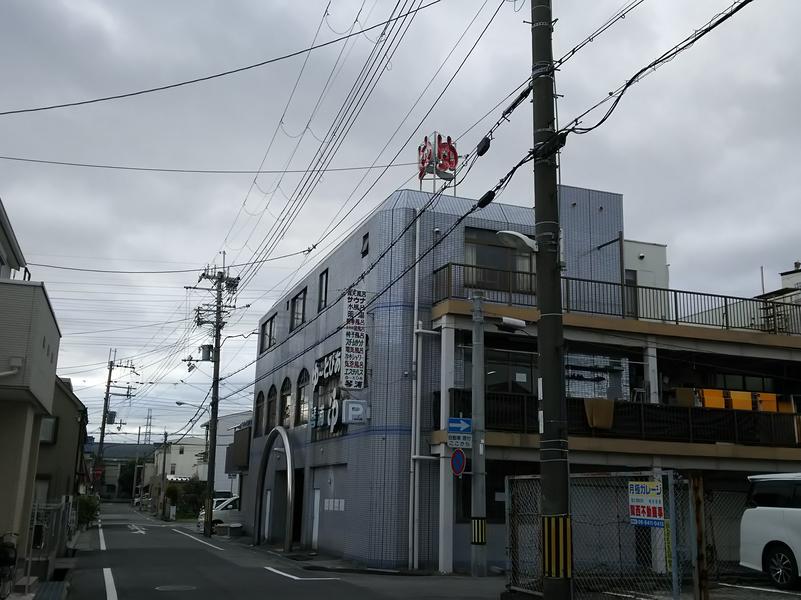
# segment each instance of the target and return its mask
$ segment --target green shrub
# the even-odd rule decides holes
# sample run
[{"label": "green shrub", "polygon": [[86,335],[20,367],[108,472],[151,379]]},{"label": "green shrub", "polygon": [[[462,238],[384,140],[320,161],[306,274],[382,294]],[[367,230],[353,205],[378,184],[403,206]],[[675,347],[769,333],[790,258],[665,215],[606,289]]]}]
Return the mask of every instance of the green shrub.
[{"label": "green shrub", "polygon": [[79,527],[86,527],[97,518],[99,513],[100,501],[98,497],[94,495],[83,495],[78,497],[77,504],[77,519]]}]

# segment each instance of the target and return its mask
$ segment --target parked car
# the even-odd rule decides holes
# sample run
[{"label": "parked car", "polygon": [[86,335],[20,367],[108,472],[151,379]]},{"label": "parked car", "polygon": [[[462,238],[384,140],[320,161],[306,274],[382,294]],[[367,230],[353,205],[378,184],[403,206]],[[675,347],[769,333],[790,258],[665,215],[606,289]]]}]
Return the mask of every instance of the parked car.
[{"label": "parked car", "polygon": [[740,565],[766,573],[777,588],[789,589],[798,585],[798,559],[801,555],[801,473],[749,476],[750,486],[747,507],[740,522]]},{"label": "parked car", "polygon": [[[212,514],[212,525],[216,526],[220,524],[241,524],[240,500],[239,496],[234,496],[230,498],[214,498],[214,508]],[[197,521],[197,530],[203,530],[205,518],[205,509],[201,509]]]}]

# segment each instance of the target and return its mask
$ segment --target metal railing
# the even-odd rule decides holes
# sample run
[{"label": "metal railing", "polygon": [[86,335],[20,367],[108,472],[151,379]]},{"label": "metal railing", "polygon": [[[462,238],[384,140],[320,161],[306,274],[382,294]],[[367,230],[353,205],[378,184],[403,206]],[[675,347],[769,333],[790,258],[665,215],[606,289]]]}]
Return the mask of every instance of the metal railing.
[{"label": "metal railing", "polygon": [[532,306],[536,304],[535,281],[535,275],[530,272],[504,270],[457,263],[450,263],[434,271],[433,276],[433,284],[434,302],[439,302],[448,298],[470,298],[472,290],[481,290],[485,292],[484,300],[488,302]]},{"label": "metal railing", "polygon": [[[799,447],[799,415],[795,414],[663,405],[621,401],[614,401],[612,419],[610,428],[591,427],[587,417],[584,398],[567,398],[568,434],[576,436],[693,443],[729,443],[745,445],[781,447]],[[485,392],[485,425],[487,430],[523,433],[539,433],[536,395]],[[471,413],[471,391],[454,387],[450,392],[450,415],[469,417]],[[436,417],[438,406],[435,412],[435,428],[441,428]]]},{"label": "metal railing", "polygon": [[[564,312],[588,313],[658,322],[736,330],[744,330],[791,335],[801,335],[801,304],[754,298],[744,298],[697,292],[566,277],[561,280]],[[451,298],[470,299],[473,290],[482,290],[485,294],[485,301],[511,305],[536,306],[536,279],[533,273],[495,269],[450,262],[433,272],[434,303]]]}]

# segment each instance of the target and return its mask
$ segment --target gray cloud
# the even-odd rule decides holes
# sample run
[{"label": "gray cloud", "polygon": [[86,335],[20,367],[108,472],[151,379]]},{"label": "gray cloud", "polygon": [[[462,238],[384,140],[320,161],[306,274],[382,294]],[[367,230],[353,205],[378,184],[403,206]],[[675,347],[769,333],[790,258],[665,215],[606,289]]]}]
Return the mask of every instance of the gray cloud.
[{"label": "gray cloud", "polygon": [[[793,231],[799,221],[795,159],[799,125],[794,111],[799,95],[796,60],[801,42],[793,31],[801,6],[792,0],[764,0],[754,4],[671,63],[631,89],[608,124],[589,135],[569,137],[563,158],[563,182],[624,193],[628,237],[668,243],[674,287],[743,295],[759,293],[759,265],[765,265],[770,288],[778,284],[776,272],[790,267],[799,254]],[[327,2],[126,2],[18,0],[4,2],[0,22],[0,108],[7,109],[122,92],[228,69],[308,45]],[[214,258],[248,190],[249,177],[106,172],[0,162],[0,192],[29,260],[135,270],[199,266]],[[300,58],[200,85],[132,99],[72,109],[0,118],[0,154],[82,161],[197,168],[256,168],[304,59]],[[730,2],[677,0],[670,3],[648,1],[577,55],[558,74],[561,122],[580,112]],[[482,2],[446,0],[418,17],[333,163],[340,166],[370,163]],[[194,284],[194,276],[102,276],[33,268],[35,277],[46,280],[65,333],[150,323],[186,315],[184,285]],[[529,6],[516,13],[508,2],[463,71],[400,158],[414,161],[417,138],[433,129],[459,134],[530,72]],[[103,363],[109,346],[119,345],[121,354],[141,352],[176,340],[184,325],[64,338],[59,363],[63,366]],[[480,196],[531,146],[531,109],[525,104],[499,132],[491,150],[461,187],[460,194]],[[310,244],[362,176],[355,173],[328,173],[276,253],[292,252]],[[126,411],[129,430],[142,424],[147,407],[153,408],[158,428],[180,426],[188,415],[173,400],[201,401],[209,378],[196,373],[186,380],[199,386],[161,385]],[[621,4],[617,1],[563,0],[557,3],[557,56],[595,28]],[[313,53],[285,123],[291,134],[301,130],[339,51],[334,47]],[[372,45],[361,36],[312,125],[315,135],[324,135]],[[387,152],[390,158],[437,95],[497,4],[492,0]],[[246,296],[253,302],[301,263],[301,258],[265,265]],[[93,425],[98,423],[103,365],[75,375],[76,387],[93,386],[78,394],[91,406]],[[352,215],[357,220],[395,189],[411,172],[393,168]],[[229,341],[222,363],[229,372],[254,359],[254,337]],[[244,244],[257,218],[243,215],[228,242],[228,261],[252,255]],[[329,20],[340,32],[349,26],[362,2],[333,0]],[[521,170],[501,200],[530,206],[531,177]],[[260,299],[227,333],[248,332],[277,295]],[[296,141],[279,133],[265,166],[281,169]],[[291,167],[304,168],[318,143],[307,134]],[[145,379],[158,375],[164,350],[143,357]],[[273,217],[266,213],[252,235],[251,247],[266,234]],[[376,1],[369,23],[383,19],[394,3]],[[265,202],[257,190],[249,197],[246,210],[258,214]],[[477,141],[489,120],[459,143],[465,151]],[[187,375],[182,364],[163,377],[175,383]],[[281,189],[290,192],[301,176],[287,175]],[[278,212],[286,201],[277,194],[269,210]],[[272,189],[275,177],[261,176],[262,189]],[[253,371],[246,370],[230,379],[247,382]],[[250,405],[246,393],[231,408]],[[335,35],[323,24],[321,40]],[[204,298],[194,294],[190,307]]]}]

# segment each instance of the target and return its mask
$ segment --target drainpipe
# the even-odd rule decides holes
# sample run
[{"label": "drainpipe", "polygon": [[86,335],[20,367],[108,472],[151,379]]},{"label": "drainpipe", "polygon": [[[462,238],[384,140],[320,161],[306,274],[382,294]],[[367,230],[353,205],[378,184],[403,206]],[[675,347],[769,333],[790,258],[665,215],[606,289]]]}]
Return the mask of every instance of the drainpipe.
[{"label": "drainpipe", "polygon": [[419,473],[418,463],[415,459],[417,453],[417,404],[419,400],[418,391],[419,386],[418,359],[418,340],[416,332],[418,327],[419,305],[419,277],[420,227],[419,210],[415,209],[415,247],[414,288],[412,373],[414,378],[412,390],[410,419],[411,423],[409,477],[408,535],[408,569],[416,569],[417,559],[416,553],[417,547],[417,517],[416,510],[419,499],[417,495],[417,477]]},{"label": "drainpipe", "polygon": [[14,368],[8,371],[0,372],[0,378],[10,376],[16,375],[19,371],[19,368]]}]

